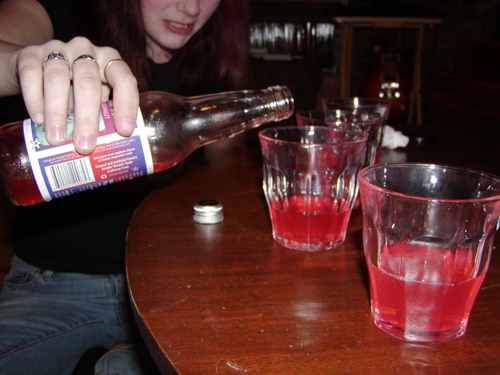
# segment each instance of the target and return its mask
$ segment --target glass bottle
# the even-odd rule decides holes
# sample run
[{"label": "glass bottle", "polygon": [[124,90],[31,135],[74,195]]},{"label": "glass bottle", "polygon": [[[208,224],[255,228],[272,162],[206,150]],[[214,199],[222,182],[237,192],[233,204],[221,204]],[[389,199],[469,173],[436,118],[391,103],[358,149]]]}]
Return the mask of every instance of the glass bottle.
[{"label": "glass bottle", "polygon": [[[165,170],[178,164],[197,148],[211,142],[228,137],[272,121],[279,121],[290,117],[293,112],[293,99],[288,87],[276,86],[261,90],[236,91],[192,97],[184,97],[164,92],[145,92],[140,95],[140,108],[136,129],[132,137],[121,137],[114,131],[112,113],[112,101],[101,103],[100,131],[96,149],[92,154],[83,156],[75,151],[71,139],[61,146],[53,147],[45,139],[42,125],[35,125],[30,119],[9,124],[0,128],[0,177],[8,198],[16,205],[31,205],[79,192]],[[68,116],[68,134],[71,134],[73,118],[71,112]]]}]

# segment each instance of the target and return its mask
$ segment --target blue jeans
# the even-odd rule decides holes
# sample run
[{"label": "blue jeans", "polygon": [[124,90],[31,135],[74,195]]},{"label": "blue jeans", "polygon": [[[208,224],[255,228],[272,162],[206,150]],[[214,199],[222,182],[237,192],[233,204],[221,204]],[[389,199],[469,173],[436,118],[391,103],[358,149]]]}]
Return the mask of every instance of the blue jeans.
[{"label": "blue jeans", "polygon": [[[130,310],[125,275],[90,275],[74,273],[60,273],[39,269],[24,262],[17,257],[13,257],[10,271],[4,280],[4,287],[0,297],[0,375],[30,374],[67,375],[71,373],[81,356],[88,350],[95,347],[108,349],[119,343],[132,343],[136,338],[135,327]],[[120,370],[107,372],[103,367],[103,363],[108,367],[113,367],[112,355],[96,366],[100,373],[132,374],[141,373],[140,369],[132,370],[136,364],[128,364],[122,348],[117,366]]]}]

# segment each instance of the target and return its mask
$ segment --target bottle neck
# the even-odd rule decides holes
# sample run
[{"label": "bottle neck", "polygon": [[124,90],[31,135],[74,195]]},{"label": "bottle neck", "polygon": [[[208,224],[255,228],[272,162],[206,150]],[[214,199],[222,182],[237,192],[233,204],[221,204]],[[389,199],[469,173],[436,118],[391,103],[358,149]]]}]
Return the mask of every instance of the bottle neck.
[{"label": "bottle neck", "polygon": [[236,91],[193,97],[183,97],[164,92],[148,92],[141,94],[140,106],[147,132],[156,172],[169,168],[178,163],[197,148],[211,142],[230,137],[236,134],[272,121],[279,121],[289,117],[293,114],[293,99],[288,88],[278,86],[262,90],[242,91]]},{"label": "bottle neck", "polygon": [[292,95],[288,87],[282,86],[275,86],[262,90],[267,93],[270,110],[274,115],[270,121],[280,121],[289,118],[293,114],[294,108],[294,103]]},{"label": "bottle neck", "polygon": [[293,114],[294,104],[290,90],[286,87],[276,86],[261,90],[235,91],[205,96],[186,98],[191,107],[191,112],[186,125],[192,129],[196,129],[197,136],[202,144],[228,137],[272,121],[280,121],[289,117]]}]

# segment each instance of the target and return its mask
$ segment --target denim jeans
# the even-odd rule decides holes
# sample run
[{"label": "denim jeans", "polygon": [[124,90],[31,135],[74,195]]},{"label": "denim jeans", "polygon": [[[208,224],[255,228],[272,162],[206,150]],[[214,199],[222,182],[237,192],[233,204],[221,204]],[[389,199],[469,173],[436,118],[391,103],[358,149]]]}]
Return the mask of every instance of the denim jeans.
[{"label": "denim jeans", "polygon": [[[137,338],[128,300],[125,275],[90,275],[74,273],[60,273],[39,269],[24,262],[17,257],[13,257],[10,271],[5,279],[3,291],[0,296],[0,375],[29,374],[67,375],[71,373],[81,356],[88,350],[95,347],[108,349],[118,343],[131,343]],[[127,367],[129,358],[123,355],[114,356],[122,362],[118,364],[119,371],[108,371],[115,374],[142,373]],[[105,365],[113,368],[112,356],[108,355]],[[105,373],[102,362],[98,367]]]}]

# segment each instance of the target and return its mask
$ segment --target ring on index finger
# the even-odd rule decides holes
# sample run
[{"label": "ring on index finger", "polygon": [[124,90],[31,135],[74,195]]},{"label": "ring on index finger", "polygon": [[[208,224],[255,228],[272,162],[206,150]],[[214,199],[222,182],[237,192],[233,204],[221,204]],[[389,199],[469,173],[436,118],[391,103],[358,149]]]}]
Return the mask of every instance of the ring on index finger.
[{"label": "ring on index finger", "polygon": [[44,60],[43,67],[45,67],[46,63],[50,60],[64,60],[68,65],[69,68],[69,62],[67,58],[60,52],[56,51],[54,51],[50,53],[49,54]]},{"label": "ring on index finger", "polygon": [[97,65],[98,69],[100,68],[99,65],[96,60],[93,56],[87,54],[83,54],[78,57],[73,61],[73,65],[75,65],[78,61],[83,60],[87,60],[93,62]]}]

